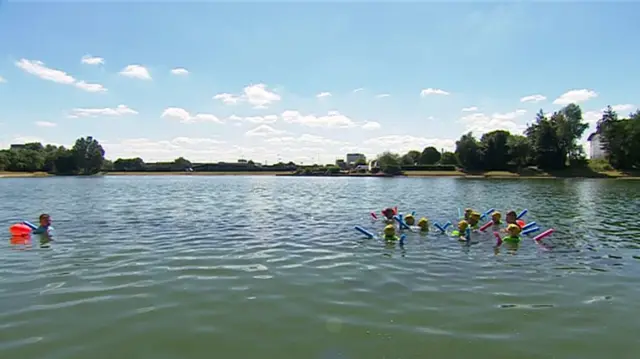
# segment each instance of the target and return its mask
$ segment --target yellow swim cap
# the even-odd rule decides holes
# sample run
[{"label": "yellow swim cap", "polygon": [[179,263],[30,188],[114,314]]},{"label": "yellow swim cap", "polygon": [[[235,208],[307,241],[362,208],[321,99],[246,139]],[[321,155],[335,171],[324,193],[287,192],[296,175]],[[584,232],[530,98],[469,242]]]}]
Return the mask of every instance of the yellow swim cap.
[{"label": "yellow swim cap", "polygon": [[470,216],[473,217],[478,217],[478,219],[481,215],[480,213],[473,211],[475,212],[472,212]]},{"label": "yellow swim cap", "polygon": [[391,236],[395,235],[395,228],[393,224],[388,224],[390,225],[385,226],[384,231],[385,236]]},{"label": "yellow swim cap", "polygon": [[500,219],[501,217],[501,213],[496,211],[497,212],[493,212],[491,216],[493,218],[495,218]]},{"label": "yellow swim cap", "polygon": [[422,217],[418,222],[418,226],[423,226],[428,224],[428,219],[424,217]]},{"label": "yellow swim cap", "polygon": [[521,230],[520,226],[519,226],[516,224],[509,224],[507,227],[507,229],[508,233],[512,236],[516,236],[520,234]]},{"label": "yellow swim cap", "polygon": [[413,225],[415,222],[414,216],[411,214],[407,214],[404,219],[406,224],[409,225]]},{"label": "yellow swim cap", "polygon": [[463,220],[458,223],[458,227],[460,231],[463,231],[467,229],[469,225],[465,220]]}]

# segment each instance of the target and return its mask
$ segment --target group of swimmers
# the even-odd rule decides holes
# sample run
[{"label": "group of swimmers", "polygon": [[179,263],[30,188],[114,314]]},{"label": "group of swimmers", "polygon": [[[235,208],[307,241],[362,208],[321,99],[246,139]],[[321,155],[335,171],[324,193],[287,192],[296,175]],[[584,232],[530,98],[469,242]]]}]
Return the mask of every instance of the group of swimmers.
[{"label": "group of swimmers", "polygon": [[[511,210],[506,213],[505,220],[506,227],[502,229],[502,213],[495,211],[491,213],[490,225],[494,232],[503,232],[507,235],[498,241],[512,244],[516,244],[520,242],[522,229],[524,222],[517,219],[517,215],[515,211]],[[457,228],[451,232],[451,236],[456,238],[461,241],[469,241],[471,231],[477,231],[481,228],[480,223],[483,216],[478,212],[468,207],[464,212],[464,216],[457,224]],[[387,241],[394,241],[399,240],[396,229],[394,217],[398,214],[397,209],[391,208],[387,208],[382,211],[386,225],[383,231],[383,239]],[[425,217],[421,217],[417,222],[413,214],[407,214],[403,219],[405,224],[411,228],[414,228],[421,232],[429,232],[429,220]],[[399,225],[398,231],[401,231],[403,226]]]}]

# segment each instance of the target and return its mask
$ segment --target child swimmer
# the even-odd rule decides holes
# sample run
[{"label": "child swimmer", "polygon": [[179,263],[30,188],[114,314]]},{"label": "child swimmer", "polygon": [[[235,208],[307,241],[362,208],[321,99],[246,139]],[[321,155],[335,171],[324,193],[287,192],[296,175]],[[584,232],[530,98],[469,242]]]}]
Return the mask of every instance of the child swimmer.
[{"label": "child swimmer", "polygon": [[455,231],[454,229],[451,234],[453,237],[457,237],[459,241],[467,241],[467,231],[469,228],[469,224],[466,220],[462,220],[458,222],[458,227]]},{"label": "child swimmer", "polygon": [[404,222],[413,229],[418,229],[422,232],[428,232],[429,230],[429,224],[428,219],[424,217],[420,218],[416,226],[415,219],[415,217],[411,214],[407,214],[404,218]]},{"label": "child swimmer", "polygon": [[396,241],[400,239],[396,234],[396,230],[394,225],[392,224],[388,224],[390,225],[386,225],[383,231],[384,235],[383,239],[386,241],[391,242]]},{"label": "child swimmer", "polygon": [[481,217],[480,213],[473,211],[470,215],[468,220],[467,221],[468,225],[474,230],[479,228],[479,224],[480,218]]},{"label": "child swimmer", "polygon": [[39,227],[33,230],[32,233],[40,236],[40,241],[41,245],[45,245],[50,242],[53,241],[52,236],[52,230],[55,228],[51,225],[52,221],[50,215],[46,214],[41,214],[39,217]]},{"label": "child swimmer", "polygon": [[520,243],[521,239],[520,234],[522,230],[519,225],[513,223],[508,225],[506,230],[508,234],[508,235],[498,240],[497,246],[500,246],[503,242],[512,245],[516,245]]},{"label": "child swimmer", "polygon": [[395,210],[389,207],[382,211],[383,216],[384,214],[385,223],[388,223],[392,224],[393,222],[393,218],[395,214]]}]

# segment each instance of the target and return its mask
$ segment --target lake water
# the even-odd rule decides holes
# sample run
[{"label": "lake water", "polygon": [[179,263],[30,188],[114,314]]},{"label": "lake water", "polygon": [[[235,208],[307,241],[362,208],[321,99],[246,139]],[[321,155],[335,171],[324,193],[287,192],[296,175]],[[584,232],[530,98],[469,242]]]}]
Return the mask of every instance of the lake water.
[{"label": "lake water", "polygon": [[[640,181],[602,180],[478,180],[443,178],[420,179],[162,176],[154,177],[42,178],[0,180],[0,216],[7,240],[0,250],[0,358],[38,359],[137,358],[162,359],[204,358],[352,359],[371,358],[545,358],[638,358],[640,300]],[[383,225],[372,223],[368,212],[392,205],[427,216],[433,221],[455,220],[458,207],[530,210],[526,219],[557,230],[547,243],[553,249],[546,251],[526,239],[517,251],[494,251],[492,235],[477,236],[478,244],[467,247],[445,236],[410,234],[404,248],[386,246],[378,241],[364,239],[352,227],[357,224],[379,231]],[[51,213],[57,235],[51,249],[11,247],[6,227],[25,218],[35,222],[41,211]]]}]

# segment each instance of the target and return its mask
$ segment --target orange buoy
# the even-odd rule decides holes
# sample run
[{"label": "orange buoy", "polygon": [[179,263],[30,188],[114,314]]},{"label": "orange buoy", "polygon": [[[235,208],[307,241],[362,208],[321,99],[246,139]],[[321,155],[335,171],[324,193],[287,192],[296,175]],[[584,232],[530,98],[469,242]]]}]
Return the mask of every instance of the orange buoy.
[{"label": "orange buoy", "polygon": [[526,225],[525,221],[521,220],[517,220],[516,222],[521,228],[525,226]]},{"label": "orange buoy", "polygon": [[10,240],[10,244],[13,245],[25,245],[30,243],[31,241],[31,237],[27,235],[23,235],[19,236],[12,236]]},{"label": "orange buoy", "polygon": [[14,224],[9,227],[9,231],[12,236],[28,236],[31,234],[32,230],[30,227],[22,223],[18,223]]}]

